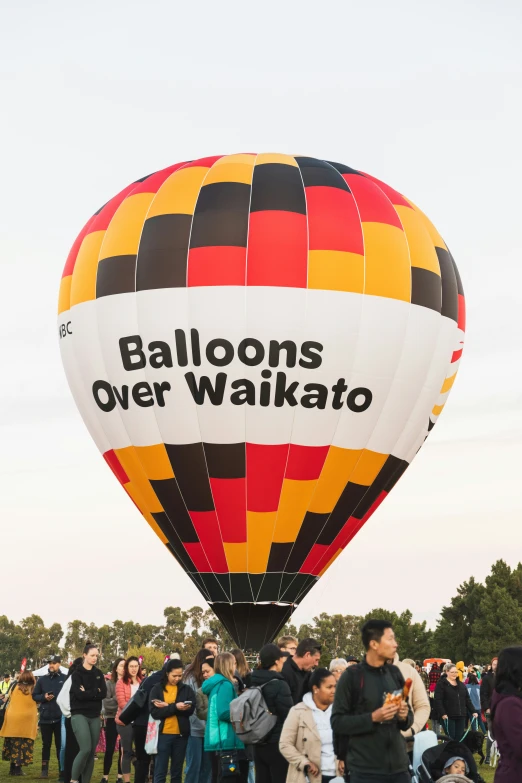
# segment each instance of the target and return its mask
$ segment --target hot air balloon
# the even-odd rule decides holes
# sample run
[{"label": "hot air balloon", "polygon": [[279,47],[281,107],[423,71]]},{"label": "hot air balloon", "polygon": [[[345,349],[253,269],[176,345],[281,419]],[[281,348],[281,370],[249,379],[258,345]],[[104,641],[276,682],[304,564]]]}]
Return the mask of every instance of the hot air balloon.
[{"label": "hot air balloon", "polygon": [[464,337],[465,303],[459,273],[447,245],[426,216],[407,198],[377,179],[345,165],[308,157],[266,153],[209,157],[174,165],[130,184],[92,216],[78,236],[66,261],[59,293],[59,338],[67,379],[83,419],[107,463],[145,519],[204,596],[239,646],[254,650],[273,638],[301,601],[384,500],[409,465],[441,413],[458,371]]}]

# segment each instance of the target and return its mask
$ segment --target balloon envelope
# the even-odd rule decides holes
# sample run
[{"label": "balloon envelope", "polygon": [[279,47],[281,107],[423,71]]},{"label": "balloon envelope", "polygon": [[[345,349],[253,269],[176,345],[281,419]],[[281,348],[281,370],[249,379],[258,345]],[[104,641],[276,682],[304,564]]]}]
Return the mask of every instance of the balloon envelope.
[{"label": "balloon envelope", "polygon": [[155,532],[187,572],[241,648],[256,648],[273,638],[295,608],[378,507],[413,459],[441,412],[458,370],[464,334],[464,296],[456,264],[438,231],[414,204],[385,184],[350,167],[313,158],[275,154],[237,154],[180,163],[130,184],[93,215],[75,241],[65,266],[59,294],[59,333],[63,362],[72,393],[89,430],[110,468]]}]

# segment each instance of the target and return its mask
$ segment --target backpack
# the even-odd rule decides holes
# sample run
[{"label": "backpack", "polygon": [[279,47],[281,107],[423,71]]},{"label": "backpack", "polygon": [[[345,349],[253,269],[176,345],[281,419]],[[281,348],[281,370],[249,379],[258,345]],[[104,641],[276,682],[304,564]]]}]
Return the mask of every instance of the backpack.
[{"label": "backpack", "polygon": [[262,691],[268,682],[260,686],[255,686],[247,689],[230,703],[230,720],[238,738],[246,745],[261,743],[274,727],[277,721],[277,717],[269,712]]}]

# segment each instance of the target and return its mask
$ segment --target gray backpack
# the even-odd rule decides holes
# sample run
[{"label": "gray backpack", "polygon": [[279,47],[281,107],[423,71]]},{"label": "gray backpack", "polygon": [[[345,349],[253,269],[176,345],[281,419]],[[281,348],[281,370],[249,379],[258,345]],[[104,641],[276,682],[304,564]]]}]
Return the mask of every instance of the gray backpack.
[{"label": "gray backpack", "polygon": [[263,741],[274,727],[277,721],[277,717],[269,712],[262,692],[267,682],[260,686],[251,687],[247,689],[230,703],[230,720],[237,736],[245,745],[254,745]]}]

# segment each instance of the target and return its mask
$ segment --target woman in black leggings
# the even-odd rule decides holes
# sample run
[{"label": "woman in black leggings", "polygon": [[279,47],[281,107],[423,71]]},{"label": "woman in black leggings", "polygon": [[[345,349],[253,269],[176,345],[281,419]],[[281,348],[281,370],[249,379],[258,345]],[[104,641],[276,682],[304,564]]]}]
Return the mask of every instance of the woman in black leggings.
[{"label": "woman in black leggings", "polygon": [[[116,684],[123,675],[125,660],[124,658],[117,658],[114,664],[110,675],[106,682],[107,686],[107,696],[103,701],[103,713],[105,721],[105,728],[106,748],[104,758],[104,765],[102,783],[108,779],[112,765],[118,735],[115,720],[118,707],[115,691]],[[121,760],[121,754],[118,754],[118,781],[122,781]]]}]

